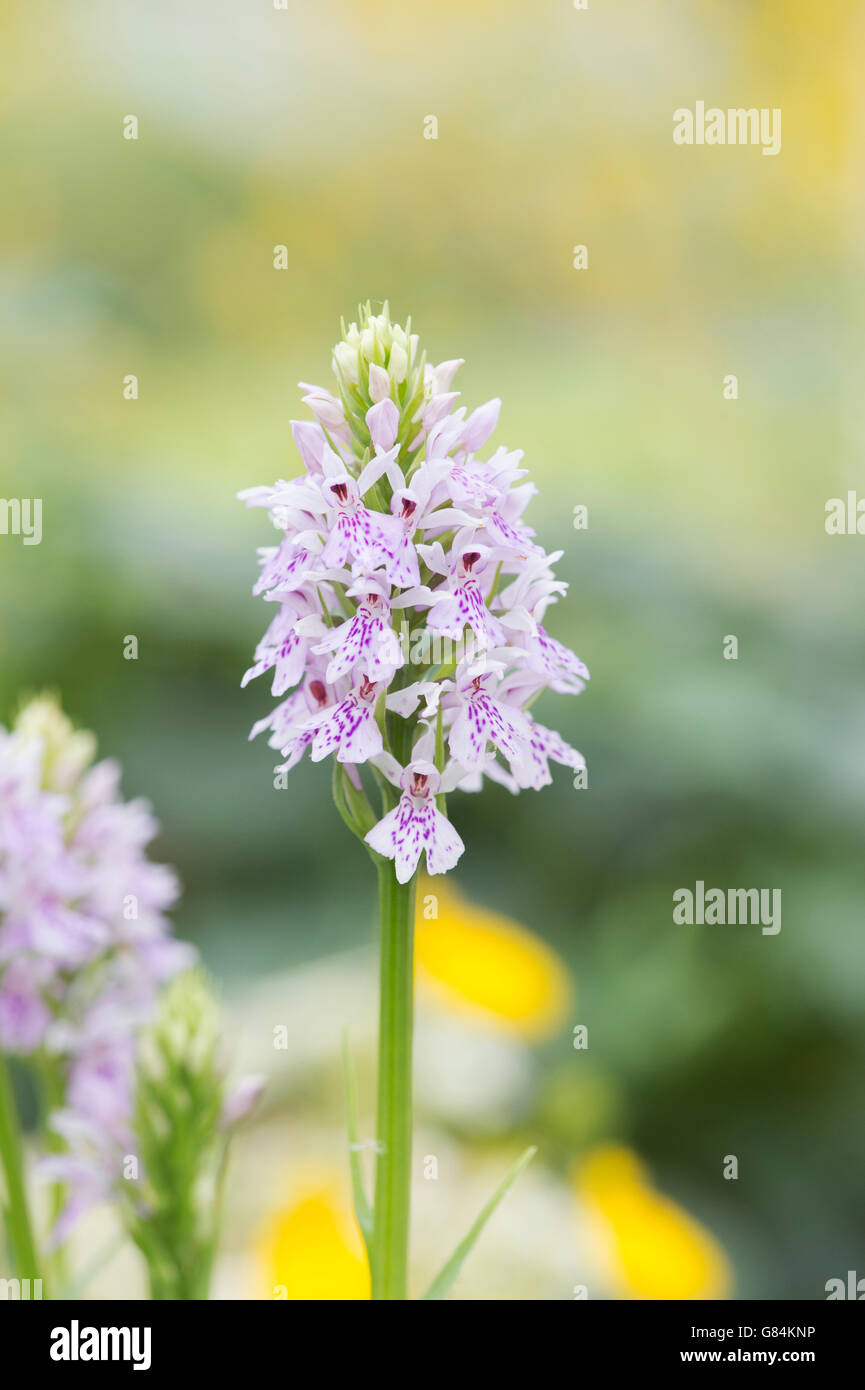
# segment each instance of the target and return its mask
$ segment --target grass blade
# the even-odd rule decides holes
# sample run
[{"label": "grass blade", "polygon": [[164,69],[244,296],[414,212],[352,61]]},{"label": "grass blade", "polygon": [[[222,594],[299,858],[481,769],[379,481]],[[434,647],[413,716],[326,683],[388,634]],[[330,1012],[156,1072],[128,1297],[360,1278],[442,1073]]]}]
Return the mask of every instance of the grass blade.
[{"label": "grass blade", "polygon": [[349,1160],[355,1213],[368,1253],[373,1229],[373,1216],[364,1186],[358,1144],[356,1087],[349,1047],[347,1030],[343,1035],[342,1051],[349,1146]]},{"label": "grass blade", "polygon": [[511,1187],[538,1150],[532,1145],[519,1158],[496,1191],[483,1208],[467,1235],[459,1245],[424,1295],[424,1300],[441,1300],[447,1297],[461,1271],[462,1266],[486,1224]]}]

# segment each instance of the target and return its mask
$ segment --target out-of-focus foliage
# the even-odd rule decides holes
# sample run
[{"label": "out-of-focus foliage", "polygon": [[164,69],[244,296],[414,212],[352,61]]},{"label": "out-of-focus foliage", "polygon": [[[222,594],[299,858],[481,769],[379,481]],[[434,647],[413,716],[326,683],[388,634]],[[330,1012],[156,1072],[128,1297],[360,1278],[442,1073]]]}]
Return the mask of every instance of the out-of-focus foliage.
[{"label": "out-of-focus foliage", "polygon": [[[275,792],[268,750],[245,740],[270,698],[238,687],[260,627],[251,589],[262,520],[233,501],[236,489],[297,471],[287,420],[300,413],[296,380],[326,381],[339,315],[369,295],[412,317],[434,360],[464,355],[463,400],[505,399],[496,441],[524,448],[541,492],[528,515],[573,587],[548,624],[593,670],[591,688],[549,717],[588,758],[590,789],[576,792],[565,774],[545,793],[453,798],[450,809],[469,850],[458,883],[477,909],[508,915],[551,945],[576,982],[575,1003],[533,1053],[531,1079],[498,1111],[496,1140],[539,1142],[539,1162],[563,1180],[588,1144],[622,1141],[648,1161],[656,1184],[722,1241],[743,1297],[811,1298],[861,1258],[863,701],[861,538],[825,535],[824,502],[864,483],[852,430],[854,92],[859,64],[854,0],[689,0],[675,6],[491,3],[290,3],[287,12],[225,0],[82,0],[68,7],[31,0],[4,10],[0,320],[4,450],[0,495],[44,499],[42,545],[0,535],[0,707],[8,718],[24,688],[58,687],[68,708],[126,767],[125,793],[150,795],[164,827],[162,854],[180,867],[186,886],[177,924],[230,986],[371,941],[374,890],[366,858],[335,817],[321,770],[306,765]],[[672,110],[695,102],[783,108],[783,152],[673,146]],[[783,930],[673,926],[671,894],[695,883],[783,889]],[[302,1116],[341,1111],[339,1089],[286,1099]],[[466,1110],[442,1125],[455,1143],[484,1146]],[[139,116],[139,141],[121,138],[126,114]],[[724,635],[739,636],[739,660],[722,659]],[[573,270],[573,246],[589,246],[589,270]],[[722,398],[725,374],[738,374],[739,401]],[[739,1180],[721,1178],[726,1154],[739,1155]],[[588,531],[569,526],[578,503],[589,506]],[[438,116],[439,140],[422,139],[427,114]],[[288,270],[272,269],[276,244],[288,247]],[[141,383],[137,402],[121,394],[128,373]],[[572,1048],[576,1025],[588,1026],[589,1049]],[[138,636],[138,660],[123,659],[128,634]]]}]

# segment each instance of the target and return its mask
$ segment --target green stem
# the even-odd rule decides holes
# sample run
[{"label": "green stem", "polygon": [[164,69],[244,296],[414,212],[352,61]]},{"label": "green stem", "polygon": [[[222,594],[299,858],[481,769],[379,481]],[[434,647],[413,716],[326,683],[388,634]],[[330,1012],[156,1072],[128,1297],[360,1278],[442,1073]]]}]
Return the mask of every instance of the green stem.
[{"label": "green stem", "polygon": [[376,1163],[372,1261],[372,1298],[378,1300],[406,1300],[410,1212],[412,1120],[413,951],[415,880],[399,885],[391,861],[379,866],[381,937],[377,1137],[380,1148]]},{"label": "green stem", "polygon": [[5,1059],[0,1053],[0,1157],[5,1177],[7,1234],[17,1278],[34,1280],[39,1277],[39,1265],[29,1212],[24,1171],[24,1164],[17,1110],[9,1072]]},{"label": "green stem", "polygon": [[[51,1114],[62,1108],[65,1096],[65,1081],[62,1069],[57,1059],[42,1058],[40,1068],[42,1085],[41,1098],[41,1121],[40,1142],[43,1150],[49,1154],[64,1153],[65,1145],[60,1135],[48,1126]],[[52,1287],[58,1289],[66,1286],[69,1280],[66,1245],[61,1244],[54,1250],[53,1255],[46,1257],[46,1266]],[[49,1192],[49,1230],[53,1230],[62,1212],[66,1198],[65,1184],[52,1182]]]}]

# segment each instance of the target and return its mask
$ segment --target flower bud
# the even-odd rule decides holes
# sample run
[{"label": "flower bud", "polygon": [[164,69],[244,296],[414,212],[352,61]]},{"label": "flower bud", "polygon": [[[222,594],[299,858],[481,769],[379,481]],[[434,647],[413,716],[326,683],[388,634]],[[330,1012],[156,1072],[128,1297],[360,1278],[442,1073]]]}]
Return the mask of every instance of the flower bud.
[{"label": "flower bud", "polygon": [[332,395],[324,390],[305,395],[302,399],[308,406],[320,424],[329,429],[337,429],[345,426],[345,419],[341,403]]},{"label": "flower bud", "polygon": [[377,450],[386,451],[390,449],[396,440],[399,424],[399,412],[393,402],[388,398],[370,408],[366,414],[366,422],[369,429],[373,445]]},{"label": "flower bud", "polygon": [[294,440],[306,469],[313,474],[321,474],[321,462],[325,441],[319,426],[307,421],[290,421]]},{"label": "flower bud", "polygon": [[359,380],[358,355],[357,347],[343,341],[336,345],[333,351],[333,357],[339,369],[351,384],[357,384]]},{"label": "flower bud", "polygon": [[401,383],[406,377],[408,366],[408,358],[405,350],[398,342],[394,342],[391,347],[389,363],[389,369],[392,379],[397,383]]},{"label": "flower bud", "polygon": [[462,444],[464,449],[470,453],[479,448],[485,443],[496,427],[501,407],[501,399],[494,398],[476,409],[468,418],[462,433]]},{"label": "flower bud", "polygon": [[460,393],[456,392],[436,395],[422,411],[422,421],[424,429],[428,431],[436,424],[447,416]]},{"label": "flower bud", "polygon": [[96,739],[87,731],[76,729],[62,711],[56,698],[48,694],[34,698],[22,708],[15,723],[15,730],[25,741],[38,740],[42,751],[42,783],[46,790],[67,791],[76,783],[86,767],[92,762],[96,752]]},{"label": "flower bud", "polygon": [[[372,401],[376,404],[390,397],[390,377],[385,369],[374,363],[369,368],[369,390]],[[393,361],[393,349],[390,356]]]},{"label": "flower bud", "polygon": [[259,1102],[266,1085],[266,1078],[261,1075],[250,1074],[242,1078],[225,1097],[219,1122],[222,1129],[230,1129],[248,1117]]},{"label": "flower bud", "polygon": [[452,359],[441,363],[433,369],[433,375],[436,393],[442,393],[447,392],[457,371],[464,363],[464,359]]}]

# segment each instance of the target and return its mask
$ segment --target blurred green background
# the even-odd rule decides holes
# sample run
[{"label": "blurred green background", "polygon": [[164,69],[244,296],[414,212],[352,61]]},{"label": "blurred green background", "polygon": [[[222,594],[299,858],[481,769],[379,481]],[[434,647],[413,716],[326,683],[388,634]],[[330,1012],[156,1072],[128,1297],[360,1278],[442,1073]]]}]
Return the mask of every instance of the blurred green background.
[{"label": "blurred green background", "polygon": [[[574,1018],[540,1050],[526,1130],[563,1174],[586,1143],[619,1138],[649,1161],[656,1179],[717,1235],[734,1266],[738,1297],[821,1298],[826,1279],[865,1266],[863,1238],[863,683],[862,538],[826,536],[824,502],[865,483],[851,425],[858,308],[854,298],[854,96],[863,25],[854,0],[682,0],[666,5],[468,0],[418,3],[240,0],[28,0],[2,9],[2,496],[44,498],[42,545],[0,536],[0,718],[8,722],[21,692],[50,686],[125,767],[124,791],[149,796],[164,827],[157,854],[178,866],[185,887],[176,929],[197,943],[227,991],[371,940],[374,886],[366,857],[333,813],[326,770],[303,763],[283,793],[272,790],[270,751],[245,737],[272,702],[264,683],[238,688],[268,614],[249,594],[268,527],[233,500],[237,489],[298,472],[288,421],[302,415],[297,380],[330,384],[329,349],[359,299],[389,299],[396,320],[410,315],[433,361],[463,356],[462,401],[505,400],[495,442],[522,448],[540,492],[528,516],[572,587],[548,625],[587,662],[594,680],[579,700],[547,694],[538,713],[587,755],[590,789],[576,793],[564,771],[546,792],[457,799],[451,812],[468,848],[456,877],[475,902],[510,913],[563,955],[578,985]],[[673,926],[671,893],[699,878],[710,886],[782,888],[783,931]],[[674,147],[672,110],[695,103],[783,108],[783,149]],[[589,1052],[572,1051],[574,1023],[589,1025]],[[739,1181],[721,1181],[722,1157],[739,1155]],[[138,142],[121,138],[126,114],[140,121]],[[739,637],[739,660],[722,659],[725,635]],[[139,400],[122,398],[127,373],[140,378]],[[587,531],[569,524],[578,503],[590,509]],[[139,637],[139,660],[123,660],[125,635]],[[721,394],[728,372],[739,376],[739,400]],[[588,246],[588,270],[573,269],[574,245]],[[288,247],[288,270],[272,268],[276,244]],[[427,115],[438,117],[438,140],[422,138]]]}]

